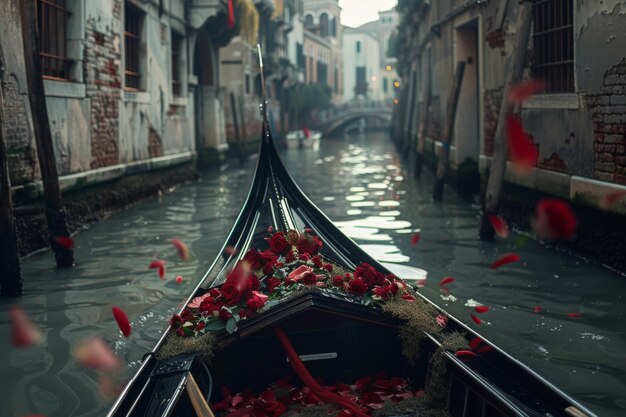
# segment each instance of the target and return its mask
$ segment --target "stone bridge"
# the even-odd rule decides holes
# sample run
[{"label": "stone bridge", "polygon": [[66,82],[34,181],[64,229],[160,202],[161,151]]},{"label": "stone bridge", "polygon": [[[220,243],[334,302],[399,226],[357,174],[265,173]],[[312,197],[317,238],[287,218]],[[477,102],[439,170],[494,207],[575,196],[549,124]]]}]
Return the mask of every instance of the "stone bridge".
[{"label": "stone bridge", "polygon": [[320,122],[317,127],[325,136],[362,119],[374,118],[380,120],[386,125],[390,125],[392,117],[392,108],[393,104],[391,100],[378,101],[368,100],[355,100],[322,112],[320,113]]}]

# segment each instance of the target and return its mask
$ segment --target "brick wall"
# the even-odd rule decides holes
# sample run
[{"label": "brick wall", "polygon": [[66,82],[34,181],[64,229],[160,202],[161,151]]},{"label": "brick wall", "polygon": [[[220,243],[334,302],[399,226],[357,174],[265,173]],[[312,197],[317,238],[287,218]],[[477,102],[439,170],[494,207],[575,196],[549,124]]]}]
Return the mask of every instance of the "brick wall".
[{"label": "brick wall", "polygon": [[502,99],[503,89],[501,88],[491,90],[486,90],[484,94],[485,117],[484,124],[484,145],[483,154],[489,156],[493,155],[494,142]]},{"label": "brick wall", "polygon": [[[119,160],[118,140],[119,136],[119,106],[121,94],[121,67],[120,44],[123,41],[111,26],[107,26],[107,32],[96,31],[95,17],[90,17],[86,23],[84,66],[85,81],[87,88],[86,93],[91,102],[91,168],[93,169],[117,164]],[[122,2],[118,0],[112,3],[114,19],[118,20],[120,25],[124,24],[121,20]]]},{"label": "brick wall", "polygon": [[599,180],[626,185],[626,57],[621,62],[607,71],[604,75],[602,90],[600,94],[585,97],[592,114],[594,137],[594,160],[593,177]]}]

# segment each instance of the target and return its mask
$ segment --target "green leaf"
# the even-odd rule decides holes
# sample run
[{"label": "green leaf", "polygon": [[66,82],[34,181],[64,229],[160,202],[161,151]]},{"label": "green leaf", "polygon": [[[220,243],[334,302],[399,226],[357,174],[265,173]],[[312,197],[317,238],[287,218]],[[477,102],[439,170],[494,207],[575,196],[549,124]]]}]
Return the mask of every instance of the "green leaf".
[{"label": "green leaf", "polygon": [[224,322],[218,319],[214,320],[213,320],[206,323],[205,328],[207,330],[216,331],[214,330],[219,330],[224,328],[225,324]]},{"label": "green leaf", "polygon": [[229,318],[227,322],[225,327],[226,331],[230,334],[234,333],[237,329],[237,320],[234,316],[230,318]]},{"label": "green leaf", "polygon": [[278,269],[274,271],[274,277],[279,279],[284,280],[286,276],[286,272],[282,269]]}]

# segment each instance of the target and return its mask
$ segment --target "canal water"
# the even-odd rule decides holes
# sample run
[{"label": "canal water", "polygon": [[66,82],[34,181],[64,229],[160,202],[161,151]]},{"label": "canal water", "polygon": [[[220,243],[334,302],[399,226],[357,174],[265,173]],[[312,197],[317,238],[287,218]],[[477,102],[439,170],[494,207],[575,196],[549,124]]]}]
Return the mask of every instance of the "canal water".
[{"label": "canal water", "polygon": [[[451,190],[446,190],[444,204],[431,201],[433,177],[427,172],[420,182],[413,179],[385,133],[358,137],[324,140],[320,150],[291,150],[282,152],[284,163],[308,196],[353,239],[402,278],[426,278],[422,293],[599,415],[614,417],[626,415],[626,326],[624,301],[626,277],[515,232],[505,240],[488,243],[478,241],[479,207],[455,197]],[[0,342],[0,416],[18,417],[36,412],[53,417],[102,417],[112,403],[101,394],[98,374],[76,365],[70,353],[75,343],[93,335],[102,335],[126,365],[120,381],[134,373],[143,354],[156,343],[167,320],[201,278],[219,250],[245,198],[255,163],[253,159],[241,166],[234,164],[203,175],[200,181],[179,188],[88,228],[75,237],[77,266],[68,270],[56,270],[50,251],[37,254],[24,261],[25,295],[16,300],[0,299],[0,340],[8,340],[8,308],[18,303],[42,328],[45,335],[44,345],[18,350]],[[113,305],[121,306],[130,316],[134,332],[128,340],[121,336],[110,313]],[[183,239],[191,248],[192,260],[181,262],[168,240],[175,237]],[[517,252],[523,260],[494,271],[488,267],[494,259],[507,252]],[[152,259],[166,258],[169,270],[163,282],[147,267]],[[493,307],[480,317],[486,321],[478,327],[469,317],[477,303]],[[440,292],[437,283],[445,276],[455,277],[448,295]],[[422,235],[418,245],[412,246],[410,240],[416,230]],[[174,282],[177,275],[185,277],[182,285]]]}]

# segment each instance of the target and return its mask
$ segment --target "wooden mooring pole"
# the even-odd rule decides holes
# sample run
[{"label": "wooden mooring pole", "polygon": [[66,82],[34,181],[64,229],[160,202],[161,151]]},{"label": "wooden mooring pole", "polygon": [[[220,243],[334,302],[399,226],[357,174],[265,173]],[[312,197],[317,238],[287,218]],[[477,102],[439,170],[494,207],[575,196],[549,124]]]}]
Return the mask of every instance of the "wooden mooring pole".
[{"label": "wooden mooring pole", "polygon": [[438,162],[436,180],[433,193],[433,198],[436,202],[442,200],[445,181],[448,171],[450,149],[458,104],[460,92],[464,75],[465,65],[465,61],[459,61],[456,68],[454,82],[448,102],[447,106],[446,125],[441,139],[442,145],[442,152]]},{"label": "wooden mooring pole", "polygon": [[[16,296],[22,293],[22,281],[20,260],[12,208],[12,195],[4,141],[4,107],[2,86],[0,81],[0,295],[7,296]],[[2,79],[2,61],[0,56],[0,80]]]},{"label": "wooden mooring pole", "polygon": [[426,71],[423,73],[425,79],[423,84],[422,99],[419,125],[418,127],[416,152],[417,150],[414,177],[420,179],[422,171],[424,159],[425,143],[428,130],[431,95],[431,75],[430,71]]},{"label": "wooden mooring pole", "polygon": [[504,180],[507,159],[508,147],[507,138],[505,134],[505,120],[508,113],[515,110],[507,97],[512,86],[520,82],[523,73],[525,60],[530,34],[532,14],[532,3],[525,1],[519,5],[517,22],[515,31],[516,35],[511,58],[509,65],[495,134],[493,155],[490,167],[488,183],[483,208],[483,213],[479,235],[482,240],[493,240],[495,232],[487,216],[497,214],[500,194]]},{"label": "wooden mooring pole", "polygon": [[27,84],[38,157],[41,170],[44,192],[45,207],[50,243],[55,255],[57,267],[66,267],[74,265],[74,258],[73,249],[58,244],[54,237],[69,236],[66,218],[66,213],[64,209],[58,180],[58,176],[49,122],[42,76],[42,69],[39,51],[38,34],[35,5],[35,1],[19,1],[19,6],[21,21]]}]

